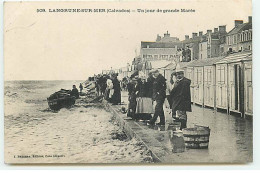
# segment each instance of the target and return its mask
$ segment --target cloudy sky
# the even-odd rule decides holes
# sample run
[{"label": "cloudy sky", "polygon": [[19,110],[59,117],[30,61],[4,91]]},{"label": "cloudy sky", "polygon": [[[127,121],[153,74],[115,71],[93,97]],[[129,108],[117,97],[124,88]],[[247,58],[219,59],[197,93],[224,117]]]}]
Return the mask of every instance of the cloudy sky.
[{"label": "cloudy sky", "polygon": [[[248,21],[248,16],[251,15],[251,4],[250,0],[218,0],[196,1],[188,0],[183,2],[173,1],[169,3],[165,2],[113,2],[101,3],[79,2],[75,3],[40,2],[36,3],[32,2],[8,2],[4,4],[4,50],[5,80],[80,80],[85,79],[89,76],[100,72],[104,69],[116,68],[123,67],[135,57],[135,50],[139,51],[141,41],[154,41],[157,34],[163,35],[168,30],[171,35],[184,39],[184,35],[202,31],[205,33],[208,28],[212,30],[220,25],[227,25],[227,31],[231,30],[234,26],[234,20],[237,19]],[[195,9],[195,12],[185,13],[140,13],[136,12],[126,13],[49,13],[48,9],[62,9],[68,8],[93,9],[129,9],[133,10],[142,9]],[[48,12],[37,13],[37,9],[44,9]]]}]

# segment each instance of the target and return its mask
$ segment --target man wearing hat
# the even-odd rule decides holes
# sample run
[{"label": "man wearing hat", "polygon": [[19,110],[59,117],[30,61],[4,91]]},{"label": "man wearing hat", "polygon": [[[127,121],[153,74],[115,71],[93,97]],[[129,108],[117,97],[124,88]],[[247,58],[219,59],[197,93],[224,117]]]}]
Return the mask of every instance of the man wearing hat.
[{"label": "man wearing hat", "polygon": [[174,121],[181,122],[181,129],[186,128],[187,126],[187,116],[186,111],[192,112],[191,111],[191,101],[190,88],[191,80],[188,79],[184,77],[184,70],[181,69],[177,67],[174,75],[176,75],[176,80],[175,85],[170,94],[171,101],[172,107],[172,114]]},{"label": "man wearing hat", "polygon": [[163,106],[166,96],[166,79],[158,72],[160,71],[156,69],[152,71],[154,78],[155,78],[153,84],[153,100],[154,100],[156,105],[155,106],[155,112],[153,117],[149,122],[150,125],[153,125],[159,116],[160,118],[160,123],[159,121],[158,125],[165,125],[165,118],[164,113]]}]

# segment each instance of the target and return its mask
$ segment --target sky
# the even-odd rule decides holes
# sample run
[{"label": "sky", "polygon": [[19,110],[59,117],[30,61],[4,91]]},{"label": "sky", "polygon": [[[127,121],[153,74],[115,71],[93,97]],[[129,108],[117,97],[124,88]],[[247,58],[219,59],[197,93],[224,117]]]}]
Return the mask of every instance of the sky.
[{"label": "sky", "polygon": [[[180,2],[175,0],[171,2],[75,2],[5,2],[4,7],[4,76],[5,80],[83,80],[94,74],[97,74],[112,67],[116,69],[122,67],[131,62],[136,55],[140,52],[140,45],[141,41],[155,41],[157,34],[163,35],[167,30],[173,37],[179,37],[182,41],[185,35],[190,35],[194,32],[204,31],[205,34],[207,29],[213,29],[221,25],[226,25],[229,32],[234,26],[234,20],[241,20],[248,21],[248,16],[252,15],[250,0],[208,0],[198,0],[196,1],[188,0]],[[63,13],[37,12],[37,9],[46,9],[62,9],[69,8],[92,9],[129,9],[134,10],[137,12],[125,13]],[[195,9],[195,12],[179,13],[138,13],[136,9],[159,9]]]}]

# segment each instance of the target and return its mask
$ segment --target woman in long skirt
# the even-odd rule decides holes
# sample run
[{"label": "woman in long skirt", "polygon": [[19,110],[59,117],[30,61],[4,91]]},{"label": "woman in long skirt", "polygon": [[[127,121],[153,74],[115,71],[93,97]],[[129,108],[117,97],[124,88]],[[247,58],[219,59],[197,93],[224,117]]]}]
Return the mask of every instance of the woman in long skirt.
[{"label": "woman in long skirt", "polygon": [[137,103],[136,110],[137,118],[141,120],[149,120],[152,118],[151,114],[154,113],[153,107],[152,104],[152,100],[149,96],[149,88],[150,86],[148,82],[146,82],[146,80],[144,76],[140,76],[140,78],[138,82],[137,98],[136,99]]}]

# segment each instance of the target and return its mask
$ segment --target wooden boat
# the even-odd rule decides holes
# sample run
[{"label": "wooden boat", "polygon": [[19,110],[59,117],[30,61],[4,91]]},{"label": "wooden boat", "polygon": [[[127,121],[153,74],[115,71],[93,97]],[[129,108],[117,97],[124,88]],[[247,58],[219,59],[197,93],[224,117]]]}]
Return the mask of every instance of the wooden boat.
[{"label": "wooden boat", "polygon": [[210,131],[209,127],[201,126],[197,125],[196,124],[194,128],[187,128],[183,129],[183,134],[186,148],[197,149],[203,149],[208,148],[209,141]]},{"label": "wooden boat", "polygon": [[62,108],[68,108],[75,104],[75,99],[77,99],[73,96],[70,96],[70,92],[72,92],[69,90],[61,89],[61,90],[50,95],[51,96],[47,98],[48,104],[50,108],[50,109],[55,110],[60,110]]}]

